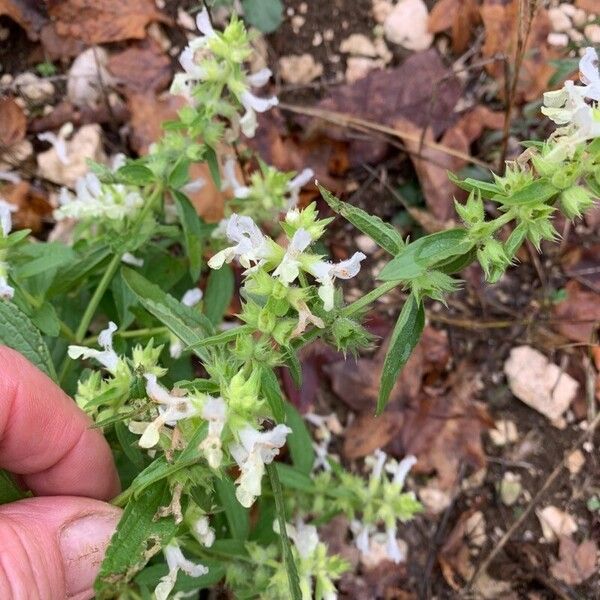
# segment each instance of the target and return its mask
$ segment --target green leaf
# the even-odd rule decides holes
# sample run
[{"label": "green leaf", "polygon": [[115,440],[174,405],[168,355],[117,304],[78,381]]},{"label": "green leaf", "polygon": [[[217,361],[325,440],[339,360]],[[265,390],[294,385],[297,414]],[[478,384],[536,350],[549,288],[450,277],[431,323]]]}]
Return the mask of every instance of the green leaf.
[{"label": "green leaf", "polygon": [[315,453],[312,443],[312,439],[304,421],[300,414],[290,403],[286,402],[284,407],[286,418],[286,424],[292,429],[292,433],[287,436],[287,443],[292,459],[294,466],[301,472],[307,475],[311,473],[315,459]]},{"label": "green leaf", "polygon": [[126,589],[128,583],[146,564],[150,558],[168,544],[175,534],[178,527],[173,518],[156,518],[158,509],[170,503],[170,492],[166,481],[153,486],[129,502],[111,540],[94,587],[97,600],[108,600],[118,596],[118,591]]},{"label": "green leaf", "polygon": [[117,439],[124,453],[127,457],[139,471],[144,471],[145,465],[144,456],[138,445],[139,437],[131,433],[125,425],[124,423],[119,421],[115,423],[114,428]]},{"label": "green leaf", "polygon": [[31,319],[34,325],[43,333],[51,337],[57,337],[60,331],[60,322],[54,306],[48,302],[45,302],[44,304],[34,311],[31,315]]},{"label": "green leaf", "polygon": [[427,270],[455,256],[467,253],[471,250],[472,246],[468,239],[466,229],[457,228],[435,233],[421,238],[405,246],[403,250],[384,267],[377,279],[384,281],[407,281],[424,274]]},{"label": "green leaf", "polygon": [[37,367],[56,381],[56,372],[48,349],[38,330],[26,315],[11,302],[0,300],[0,343],[18,351]]},{"label": "green leaf", "polygon": [[275,372],[270,368],[263,368],[261,375],[261,389],[267,400],[277,423],[282,423],[285,419],[285,401]]},{"label": "green leaf", "polygon": [[254,331],[254,327],[250,325],[242,325],[226,330],[216,335],[205,338],[198,343],[195,347],[205,347],[225,344],[236,339],[239,335],[249,335]]},{"label": "green leaf", "polygon": [[246,540],[249,534],[250,528],[248,509],[244,508],[238,501],[235,495],[235,486],[227,476],[224,476],[220,479],[215,479],[215,488],[220,500],[221,505],[224,509],[231,536],[235,539],[240,540]]},{"label": "green leaf", "polygon": [[345,218],[358,229],[375,241],[378,245],[389,253],[395,256],[401,251],[405,244],[399,233],[393,226],[376,216],[371,215],[363,210],[347,203],[341,201],[322,186],[318,185],[321,195],[330,207],[336,212]]},{"label": "green leaf", "polygon": [[213,334],[214,329],[206,317],[186,306],[165,292],[158,286],[150,282],[141,275],[131,269],[123,268],[122,272],[125,282],[138,297],[141,304],[155,317],[188,346],[192,347],[193,351],[202,359],[206,360],[208,356],[206,350],[197,346],[202,339]]},{"label": "green leaf", "polygon": [[69,247],[57,242],[49,242],[38,244],[30,244],[21,248],[18,254],[17,265],[15,269],[16,277],[22,279],[34,276],[53,269],[57,269],[68,264],[72,264],[77,258],[75,252]]},{"label": "green leaf", "polygon": [[204,232],[200,218],[188,198],[182,193],[174,190],[172,193],[175,200],[178,216],[183,229],[184,237],[184,243],[190,267],[190,275],[194,283],[199,278],[202,265],[202,249],[204,238]]},{"label": "green leaf", "polygon": [[222,185],[219,167],[219,163],[217,155],[214,149],[210,147],[206,147],[205,158],[208,165],[211,176],[217,188],[217,189],[221,189]]},{"label": "green leaf", "polygon": [[223,316],[229,305],[233,296],[235,284],[235,280],[233,272],[229,265],[223,265],[219,270],[211,270],[209,275],[204,297],[204,313],[211,323],[216,326],[222,321]]},{"label": "green leaf", "polygon": [[0,469],[0,505],[26,498],[26,494],[17,486],[10,474],[5,471]]},{"label": "green leaf", "polygon": [[498,194],[492,197],[492,200],[507,206],[519,206],[535,204],[542,204],[561,191],[546,179],[539,179],[529,184],[514,194],[508,195]]},{"label": "green leaf", "polygon": [[168,180],[168,184],[174,191],[186,184],[188,180],[189,175],[188,174],[190,165],[190,161],[188,159],[181,157],[178,161],[174,167],[169,175]]},{"label": "green leaf", "polygon": [[283,5],[281,0],[243,0],[242,4],[244,9],[244,16],[246,21],[264,33],[270,33],[276,30],[283,20]]},{"label": "green leaf", "polygon": [[116,176],[127,183],[140,186],[146,185],[155,181],[155,175],[150,169],[140,164],[134,163],[129,163],[118,169]]},{"label": "green leaf", "polygon": [[292,551],[291,544],[287,532],[287,521],[285,513],[285,506],[283,494],[276,467],[273,462],[265,466],[269,477],[275,501],[277,517],[279,526],[279,533],[281,540],[283,554],[288,578],[290,597],[294,600],[302,600],[298,574]]},{"label": "green leaf", "polygon": [[287,464],[279,462],[275,463],[279,478],[283,487],[309,493],[314,493],[315,487],[309,475]]},{"label": "green leaf", "polygon": [[501,189],[494,183],[479,180],[472,178],[467,178],[462,180],[453,173],[449,171],[447,174],[450,181],[460,188],[469,192],[474,191],[479,191],[484,198],[490,198],[494,195],[500,193]]},{"label": "green leaf", "polygon": [[128,328],[135,319],[134,313],[130,310],[139,302],[137,297],[123,279],[121,271],[117,271],[111,283],[111,289],[114,302],[117,310],[119,322],[119,327],[124,330]]},{"label": "green leaf", "polygon": [[401,369],[404,367],[421,336],[425,320],[425,314],[423,304],[418,302],[411,294],[404,305],[394,328],[384,362],[381,379],[376,412],[379,416],[383,412]]}]

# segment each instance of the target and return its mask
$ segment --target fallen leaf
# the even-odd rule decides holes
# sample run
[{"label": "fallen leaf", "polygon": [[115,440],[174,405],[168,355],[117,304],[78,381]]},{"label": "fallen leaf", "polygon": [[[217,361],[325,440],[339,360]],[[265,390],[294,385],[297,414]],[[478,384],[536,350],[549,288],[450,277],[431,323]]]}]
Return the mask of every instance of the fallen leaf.
[{"label": "fallen leaf", "polygon": [[[444,578],[450,587],[456,591],[460,590],[466,581],[470,580],[476,570],[471,560],[471,553],[469,547],[469,524],[474,515],[480,522],[483,518],[483,514],[478,511],[468,510],[461,515],[438,553],[438,560]],[[483,520],[484,530],[485,534],[485,523]]]},{"label": "fallen leaf", "polygon": [[70,37],[81,40],[91,45],[120,41],[128,39],[143,39],[146,35],[146,26],[151,22],[156,21],[169,22],[168,18],[158,10],[153,0],[130,0],[126,2],[119,0],[47,0],[48,12],[55,23],[57,34],[64,37]]},{"label": "fallen leaf", "polygon": [[577,531],[578,527],[573,517],[567,513],[554,506],[548,506],[542,509],[536,509],[536,514],[540,522],[544,538],[550,542],[554,541],[558,538],[563,537],[568,537]]},{"label": "fallen leaf", "polygon": [[573,280],[567,283],[565,289],[567,296],[565,300],[554,306],[554,328],[560,333],[571,340],[581,342],[589,342],[594,340],[600,321],[600,294],[584,289],[578,282]]},{"label": "fallen leaf", "polygon": [[[403,118],[393,125],[400,133],[404,133],[403,141],[409,153],[420,181],[427,205],[432,214],[441,222],[445,222],[455,217],[454,198],[460,198],[465,195],[448,179],[447,171],[456,172],[466,166],[468,162],[463,159],[421,144],[422,129]],[[479,138],[485,129],[502,129],[504,118],[502,113],[493,111],[484,106],[478,106],[465,114],[451,127],[447,130],[441,140],[442,145],[469,155],[471,144]],[[424,141],[435,141],[432,133],[428,128],[424,137]]]},{"label": "fallen leaf", "polygon": [[0,98],[0,150],[4,151],[12,146],[16,145],[24,139],[27,126],[27,120],[23,110],[12,97]]},{"label": "fallen leaf", "polygon": [[118,83],[124,86],[127,90],[137,92],[159,92],[166,88],[170,83],[172,76],[171,60],[153,40],[146,40],[138,44],[133,44],[123,51],[110,56],[108,63],[108,69]]},{"label": "fallen leaf", "polygon": [[223,218],[226,195],[222,191],[218,189],[211,176],[209,166],[205,163],[193,163],[189,170],[190,182],[200,178],[204,181],[204,185],[197,191],[187,192],[188,197],[199,215],[208,223],[217,223]]},{"label": "fallen leaf", "polygon": [[[371,71],[367,76],[353,83],[334,88],[328,97],[318,103],[318,108],[374,122],[392,127],[400,119],[405,119],[420,128],[431,128],[432,134],[436,139],[457,120],[453,110],[462,94],[462,85],[458,78],[445,67],[437,51],[430,50],[413,54],[399,67],[391,69]],[[350,166],[359,166],[364,163],[376,163],[387,151],[387,144],[379,141],[357,140],[353,132],[349,137],[348,130],[330,126],[322,126],[335,139],[344,139],[350,143],[349,152]],[[305,128],[314,127],[318,120],[304,118]]]},{"label": "fallen leaf", "polygon": [[38,233],[41,229],[44,220],[52,214],[52,208],[48,201],[47,197],[38,189],[32,187],[30,183],[25,181],[20,181],[19,183],[13,184],[5,184],[0,189],[0,197],[5,200],[18,207],[18,211],[12,216],[14,229],[31,229],[34,233]]},{"label": "fallen leaf", "polygon": [[596,0],[576,0],[575,5],[576,7],[584,10],[589,13],[596,14],[600,13],[600,8]]},{"label": "fallen leaf", "polygon": [[591,540],[586,540],[579,545],[568,537],[560,537],[559,554],[559,561],[555,562],[550,568],[551,575],[569,585],[579,585],[588,579],[597,572],[597,547],[595,541]]},{"label": "fallen leaf", "polygon": [[39,34],[43,26],[47,23],[48,19],[44,12],[42,3],[35,0],[0,0],[0,16],[7,16],[21,26],[26,32],[29,39],[34,40],[39,39]]},{"label": "fallen leaf", "polygon": [[[537,100],[548,87],[548,83],[554,72],[551,60],[558,57],[550,48],[547,42],[548,35],[551,31],[551,23],[546,10],[542,8],[538,8],[533,18],[517,87],[517,102]],[[523,20],[520,16],[519,8],[522,0],[484,0],[480,10],[485,32],[485,40],[482,50],[483,57],[489,59],[506,56],[512,66],[514,63],[519,27],[524,27]],[[499,93],[504,94],[505,61],[501,60],[491,60],[486,66],[487,71],[497,82]]]},{"label": "fallen leaf", "polygon": [[481,20],[479,11],[479,7],[476,0],[441,0],[434,5],[430,14],[428,23],[429,31],[433,33],[437,33],[451,29],[452,43],[452,48],[454,52],[458,54],[464,52],[471,38],[472,33],[476,26]]},{"label": "fallen leaf", "polygon": [[83,41],[72,37],[59,35],[56,29],[56,24],[53,22],[49,22],[42,27],[40,35],[40,40],[42,44],[45,54],[49,60],[63,60],[77,56],[85,50],[87,44]]},{"label": "fallen leaf", "polygon": [[86,106],[97,107],[102,100],[106,101],[113,80],[106,68],[108,55],[105,49],[93,47],[82,52],[74,61],[69,69],[67,83],[67,98],[76,106]]},{"label": "fallen leaf", "polygon": [[100,126],[96,124],[89,124],[83,126],[74,133],[71,139],[66,141],[66,147],[68,163],[64,165],[53,146],[48,150],[37,155],[38,170],[41,176],[60,185],[74,187],[77,180],[89,171],[88,160],[92,160],[96,162],[105,162],[106,158],[102,145],[102,134]]},{"label": "fallen leaf", "polygon": [[371,454],[377,449],[385,447],[391,440],[401,430],[403,422],[403,416],[396,412],[388,412],[383,415],[376,418],[373,414],[366,413],[360,416],[346,429],[343,447],[343,454],[346,459],[351,460],[364,457]]},{"label": "fallen leaf", "polygon": [[552,363],[541,353],[529,346],[524,345],[512,349],[504,367],[504,371],[507,377],[509,386],[512,392],[518,399],[545,416],[552,422],[560,419],[577,395],[579,384],[571,376],[556,365]]}]

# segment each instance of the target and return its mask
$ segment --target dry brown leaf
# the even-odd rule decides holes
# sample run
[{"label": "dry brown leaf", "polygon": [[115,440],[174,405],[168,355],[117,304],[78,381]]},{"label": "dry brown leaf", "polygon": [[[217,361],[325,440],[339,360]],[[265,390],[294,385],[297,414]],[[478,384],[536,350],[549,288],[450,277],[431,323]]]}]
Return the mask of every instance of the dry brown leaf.
[{"label": "dry brown leaf", "polygon": [[[455,217],[454,198],[460,198],[464,196],[448,178],[447,170],[456,172],[468,164],[462,159],[421,144],[419,140],[423,130],[407,120],[397,120],[394,125],[401,134],[405,133],[404,144],[409,152],[423,190],[428,208],[436,219],[443,223]],[[478,106],[465,114],[451,127],[446,131],[440,142],[445,146],[469,155],[471,144],[480,137],[485,128],[494,129],[502,129],[504,117],[502,113],[493,111],[483,106]],[[427,130],[423,141],[434,141],[432,132]]]},{"label": "dry brown leaf", "polygon": [[471,558],[468,542],[468,536],[467,525],[471,516],[476,512],[472,509],[463,513],[460,517],[441,548],[438,554],[438,559],[443,576],[450,587],[456,591],[460,590],[466,581],[470,580],[475,571]]},{"label": "dry brown leaf", "polygon": [[[547,43],[547,38],[552,29],[550,20],[545,9],[539,7],[533,20],[517,88],[517,101],[538,99],[548,88],[548,81],[555,72],[550,60],[556,57]],[[506,56],[510,63],[514,64],[518,33],[518,27],[524,23],[519,14],[520,0],[485,0],[480,11],[486,34],[482,54],[484,58],[492,59],[501,56]],[[497,80],[500,93],[504,92],[505,64],[503,60],[492,60],[486,67],[487,71]]]},{"label": "dry brown leaf", "polygon": [[600,323],[600,295],[596,293],[583,288],[577,281],[571,280],[565,287],[567,298],[554,307],[554,328],[568,339],[579,342],[589,342],[593,340]]},{"label": "dry brown leaf", "polygon": [[0,153],[19,143],[24,139],[27,126],[27,119],[22,109],[13,98],[5,97],[7,98],[0,98]]},{"label": "dry brown leaf", "polygon": [[153,0],[130,0],[126,2],[119,0],[47,0],[48,12],[51,18],[55,21],[56,31],[59,36],[76,38],[92,45],[120,41],[128,39],[143,39],[146,35],[146,26],[151,22],[156,21],[169,22],[166,16],[158,10]]},{"label": "dry brown leaf", "polygon": [[0,16],[6,15],[21,26],[26,32],[28,37],[32,40],[37,40],[43,26],[47,23],[48,19],[44,12],[42,3],[36,0],[0,0]]},{"label": "dry brown leaf", "polygon": [[225,201],[227,195],[218,189],[212,178],[207,163],[193,163],[190,168],[190,180],[192,181],[198,178],[202,178],[204,182],[204,186],[199,190],[194,192],[188,192],[187,195],[194,206],[198,214],[206,221],[210,223],[217,223],[223,218]]},{"label": "dry brown leaf", "polygon": [[26,180],[15,184],[9,184],[3,185],[0,189],[0,197],[18,207],[18,211],[13,216],[13,224],[15,229],[31,229],[35,234],[41,230],[44,219],[50,216],[52,208],[48,201],[47,197],[38,189],[33,188]]},{"label": "dry brown leaf", "polygon": [[598,550],[596,544],[593,540],[587,540],[579,545],[568,537],[560,537],[559,554],[559,560],[552,565],[550,569],[552,576],[570,585],[579,585],[596,573],[597,554]]},{"label": "dry brown leaf", "polygon": [[454,20],[454,15],[461,5],[461,0],[439,0],[433,7],[429,15],[429,20],[428,27],[430,32],[435,33],[439,33],[445,31],[451,27]]},{"label": "dry brown leaf", "polygon": [[429,18],[429,31],[433,33],[437,33],[451,29],[453,51],[458,54],[465,50],[470,40],[473,29],[480,21],[479,7],[476,0],[441,0],[436,3],[431,12]]},{"label": "dry brown leaf", "polygon": [[49,22],[41,28],[40,38],[45,54],[49,60],[62,60],[78,56],[85,50],[86,44],[81,40],[72,37],[62,36],[57,33],[55,23]]},{"label": "dry brown leaf", "polygon": [[108,62],[108,69],[119,83],[128,90],[136,92],[159,92],[167,87],[172,77],[171,60],[153,40],[146,40],[138,44],[133,44],[123,51],[111,56]]},{"label": "dry brown leaf", "polygon": [[600,14],[600,5],[598,4],[598,0],[576,0],[575,3],[576,7],[584,10],[587,12],[594,14]]},{"label": "dry brown leaf", "polygon": [[391,440],[402,429],[403,418],[401,414],[392,412],[386,412],[383,416],[376,417],[371,413],[366,413],[358,418],[346,429],[343,450],[344,458],[351,460],[364,457],[371,454],[379,448],[385,447]]}]

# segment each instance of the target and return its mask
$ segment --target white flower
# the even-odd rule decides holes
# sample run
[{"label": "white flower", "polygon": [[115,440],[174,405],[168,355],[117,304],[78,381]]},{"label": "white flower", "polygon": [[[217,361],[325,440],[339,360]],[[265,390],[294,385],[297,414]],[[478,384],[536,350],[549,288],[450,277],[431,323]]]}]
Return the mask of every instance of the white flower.
[{"label": "white flower", "polygon": [[55,219],[60,220],[65,218],[84,219],[106,219],[120,221],[129,216],[135,214],[145,201],[137,189],[120,184],[102,184],[96,175],[90,172],[76,181],[76,193],[74,197],[66,188],[62,188],[59,197],[60,206],[54,213]]},{"label": "white flower", "polygon": [[372,455],[368,456],[365,460],[365,464],[371,468],[371,474],[370,478],[375,481],[379,480],[382,476],[385,463],[387,459],[387,454],[378,448]]},{"label": "white flower", "polygon": [[261,493],[261,482],[265,469],[265,464],[270,464],[278,453],[280,448],[285,444],[287,435],[293,431],[285,425],[278,425],[273,429],[268,431],[260,432],[249,426],[246,427],[239,432],[239,443],[232,444],[229,448],[231,454],[236,461],[241,471],[240,477],[236,481],[237,485],[236,496],[241,505],[247,508],[251,506]]},{"label": "white flower", "polygon": [[12,299],[14,295],[14,288],[11,287],[4,276],[0,276],[0,298],[7,299]]},{"label": "white flower", "polygon": [[256,113],[266,112],[271,108],[278,105],[278,98],[275,96],[268,98],[259,98],[247,90],[242,93],[240,100],[246,111],[240,120],[240,126],[242,131],[246,137],[254,137],[258,123]]},{"label": "white flower", "polygon": [[360,269],[360,264],[367,256],[361,252],[357,252],[350,258],[335,264],[324,261],[319,261],[311,266],[310,271],[320,284],[318,293],[324,304],[324,309],[328,311],[332,310],[334,305],[334,278],[349,279],[357,275]]},{"label": "white flower", "polygon": [[10,233],[12,229],[12,213],[16,212],[19,209],[13,204],[8,202],[0,197],[0,229],[2,232],[3,237],[7,237]]},{"label": "white flower", "polygon": [[158,383],[156,375],[148,373],[143,375],[146,379],[146,393],[154,402],[158,403],[159,416],[146,426],[138,443],[140,447],[147,449],[152,448],[159,442],[160,436],[160,430],[163,425],[174,426],[179,420],[191,417],[197,415],[199,411],[192,397],[180,396],[169,393],[165,388]]},{"label": "white flower", "polygon": [[371,550],[370,545],[370,537],[375,531],[375,527],[372,525],[363,523],[357,520],[353,520],[350,525],[350,528],[353,534],[356,547],[363,556],[368,556]]},{"label": "white flower", "polygon": [[269,251],[267,239],[262,233],[258,227],[250,217],[234,214],[227,220],[226,233],[227,237],[230,241],[235,242],[234,246],[224,249],[213,256],[208,262],[209,267],[215,269],[221,268],[224,263],[230,263],[234,258],[238,259],[241,265],[247,269],[251,268],[252,263],[258,264],[267,257]]},{"label": "white flower", "polygon": [[307,230],[300,228],[294,234],[290,241],[284,257],[279,265],[273,273],[273,277],[278,277],[285,286],[291,283],[298,277],[300,269],[300,263],[299,259],[304,250],[309,246],[312,241],[312,237]]},{"label": "white flower", "polygon": [[388,556],[391,561],[397,564],[406,560],[406,553],[402,551],[398,543],[396,536],[396,526],[386,528],[386,552]]},{"label": "white flower", "polygon": [[131,252],[126,252],[121,256],[121,261],[126,264],[137,267],[143,267],[144,263],[144,260],[135,256]]},{"label": "white flower", "polygon": [[192,577],[199,577],[208,573],[209,569],[205,566],[201,564],[195,563],[185,558],[180,548],[175,544],[169,544],[163,549],[169,570],[168,574],[162,578],[154,591],[156,600],[168,600],[170,594],[176,583],[177,575],[180,570]]},{"label": "white flower", "polygon": [[220,466],[223,454],[222,449],[221,436],[227,417],[227,406],[224,400],[220,397],[216,398],[209,398],[205,403],[202,409],[201,417],[209,423],[207,436],[200,445],[200,448],[205,454],[210,467],[216,469]]},{"label": "white flower", "polygon": [[[297,548],[300,558],[305,559],[311,556],[315,551],[319,543],[319,539],[317,529],[315,526],[304,523],[299,517],[294,525],[286,523],[286,530],[287,534]],[[276,533],[280,533],[279,523],[276,520],[273,527]]]},{"label": "white flower", "polygon": [[[194,287],[185,292],[181,299],[181,303],[186,306],[192,307],[198,304],[201,300],[203,296],[203,292],[200,288]],[[169,348],[169,352],[171,357],[176,359],[180,357],[184,349],[184,345],[181,340],[173,336]]]},{"label": "white flower", "polygon": [[[60,162],[64,165],[68,165],[70,162],[66,144],[65,135],[57,135],[54,133],[49,131],[38,134],[37,136],[40,141],[45,141],[51,144]],[[71,126],[71,132],[72,130],[72,124]]]},{"label": "white flower", "polygon": [[294,209],[297,205],[301,188],[309,182],[314,176],[314,172],[311,168],[306,168],[297,175],[288,183],[287,188],[289,193],[288,204],[288,209]]},{"label": "white flower", "polygon": [[599,61],[597,53],[594,48],[589,47],[585,49],[584,54],[579,63],[579,72],[580,79],[584,86],[582,91],[584,96],[589,99],[600,102],[600,78]]},{"label": "white flower", "polygon": [[210,526],[210,522],[208,516],[203,515],[194,522],[192,528],[194,533],[198,539],[203,545],[207,547],[211,547],[215,540],[215,533],[214,529]]},{"label": "white flower", "polygon": [[237,161],[235,157],[228,157],[225,161],[223,168],[224,180],[222,187],[223,191],[230,188],[236,198],[244,198],[248,197],[251,191],[250,188],[239,183],[236,173]]},{"label": "white flower", "polygon": [[405,480],[410,470],[417,462],[417,458],[412,455],[408,455],[398,463],[397,461],[390,461],[386,466],[385,471],[393,475],[392,483],[402,488],[404,485]]},{"label": "white flower", "polygon": [[104,350],[98,350],[82,346],[72,345],[68,346],[68,356],[72,359],[77,359],[81,358],[86,359],[93,358],[106,368],[110,373],[115,374],[119,360],[118,356],[114,350],[112,340],[114,334],[117,330],[117,325],[111,321],[106,329],[101,331],[98,337],[98,345]]}]

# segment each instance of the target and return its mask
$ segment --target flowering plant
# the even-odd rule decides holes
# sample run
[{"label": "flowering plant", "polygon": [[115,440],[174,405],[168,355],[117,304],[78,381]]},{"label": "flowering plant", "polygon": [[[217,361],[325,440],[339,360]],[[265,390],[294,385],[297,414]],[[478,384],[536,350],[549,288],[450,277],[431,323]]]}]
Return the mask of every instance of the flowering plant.
[{"label": "flowering plant", "polygon": [[[196,19],[201,34],[184,49],[171,91],[188,99],[177,120],[165,124],[165,133],[146,156],[135,160],[118,157],[111,168],[97,164],[76,186],[75,194],[63,189],[55,217],[73,224],[71,243],[32,242],[24,231],[11,233],[11,204],[0,202],[0,341],[20,350],[71,393],[112,443],[124,490],[113,502],[125,509],[96,583],[97,598],[146,598],[152,589],[156,598],[181,597],[224,579],[240,598],[337,598],[335,583],[348,566],[319,540],[316,524],[327,515],[344,514],[359,552],[368,556],[380,540],[389,561],[404,561],[397,528],[422,510],[412,491],[403,491],[414,456],[395,463],[379,450],[365,462],[371,472],[368,480],[346,471],[327,451],[332,434],[323,415],[306,416],[321,432],[322,443],[313,447],[305,424],[281,392],[277,372],[287,368],[300,386],[299,349],[319,337],[344,352],[356,352],[374,341],[361,324],[361,316],[377,298],[399,286],[408,292],[385,358],[378,408],[380,413],[425,324],[424,299],[442,299],[459,284],[453,275],[477,258],[490,282],[498,281],[526,239],[536,247],[558,236],[550,220],[558,210],[570,219],[580,216],[600,190],[600,112],[600,79],[595,51],[588,49],[581,62],[583,87],[568,82],[562,90],[546,94],[544,113],[561,126],[545,143],[533,145],[493,183],[470,179],[455,182],[470,193],[467,203],[455,205],[464,225],[406,243],[394,227],[319,188],[325,202],[392,256],[378,276],[379,286],[347,305],[337,281],[355,278],[367,256],[360,251],[339,262],[330,261],[318,244],[332,219],[320,219],[316,203],[299,208],[299,189],[313,178],[313,172],[283,173],[262,162],[247,182],[241,182],[232,156],[219,157],[218,147],[256,134],[257,114],[277,105],[277,97],[258,98],[252,90],[268,84],[270,70],[248,73],[244,65],[252,53],[248,32],[235,16],[222,33],[214,29],[205,10]],[[206,162],[216,183],[234,193],[222,222],[211,226],[198,217],[185,192],[204,183],[188,179],[192,162]],[[223,320],[234,292],[234,266],[241,268],[240,308],[236,319]],[[260,224],[278,219],[281,231],[264,232]],[[495,207],[489,219],[485,199]]]}]

